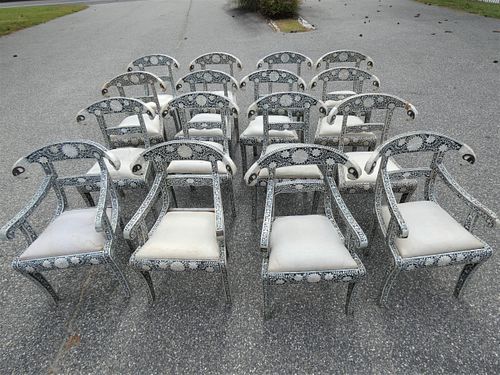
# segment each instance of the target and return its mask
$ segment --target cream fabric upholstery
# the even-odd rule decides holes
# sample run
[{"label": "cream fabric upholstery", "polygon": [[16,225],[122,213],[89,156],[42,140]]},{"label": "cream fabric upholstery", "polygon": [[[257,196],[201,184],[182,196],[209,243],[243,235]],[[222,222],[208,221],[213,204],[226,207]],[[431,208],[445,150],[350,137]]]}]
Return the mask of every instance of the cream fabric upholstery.
[{"label": "cream fabric upholstery", "polygon": [[[223,136],[223,132],[221,128],[201,129],[196,129],[192,128],[188,130],[190,136],[199,137],[219,137],[219,138]],[[216,113],[200,113],[202,114],[197,114],[190,119],[190,123],[196,122],[200,123],[204,122],[211,123],[217,123],[222,124],[221,115]],[[175,137],[178,138],[183,137],[183,131],[179,131]]]},{"label": "cream fabric upholstery", "polygon": [[189,122],[212,122],[221,123],[222,121],[221,115],[217,113],[199,113],[201,114],[197,114],[191,118]]},{"label": "cream fabric upholstery", "polygon": [[338,105],[342,100],[348,97],[357,94],[353,91],[349,90],[343,90],[339,91],[336,91],[330,92],[326,95],[342,95],[344,96],[343,99],[339,100],[327,100],[324,102],[327,107],[334,107]]},{"label": "cream fabric upholstery", "polygon": [[[62,256],[100,251],[104,248],[105,240],[103,232],[96,232],[95,227],[95,220],[97,209],[93,207],[91,208],[70,210],[64,212],[53,220],[32,244],[21,254],[20,259],[25,260]],[[111,216],[110,210],[107,215]]]},{"label": "cream fabric upholstery", "polygon": [[[177,160],[170,163],[167,169],[167,172],[173,174],[211,174],[211,166],[210,162],[206,161],[190,160]],[[232,171],[232,175],[236,173],[237,169],[236,165],[228,153],[224,153],[229,162],[229,165]],[[220,174],[227,174],[227,171],[225,167],[224,163],[219,161],[218,164],[218,170]],[[220,152],[224,152],[223,147],[220,143],[214,142],[207,142],[212,146],[218,149]]]},{"label": "cream fabric upholstery", "polygon": [[[167,169],[167,173],[172,174],[211,174],[211,163],[207,161],[189,160],[178,160],[170,163]],[[219,174],[226,174],[228,173],[223,162],[218,161],[218,170]],[[232,171],[235,173],[235,170]]]},{"label": "cream fabric upholstery", "polygon": [[[253,120],[249,122],[248,126],[241,134],[240,138],[263,138],[263,116],[256,116]],[[298,136],[296,130],[270,130],[268,135],[272,138],[288,139],[293,140],[298,140]],[[289,123],[290,119],[286,116],[276,115],[269,116],[269,121],[272,123]]]},{"label": "cream fabric upholstery", "polygon": [[[172,100],[173,96],[169,94],[158,94],[158,100],[160,104],[160,107],[163,108],[166,104]],[[146,104],[152,108],[152,109],[156,111],[158,110],[157,106],[155,102],[149,102]]]},{"label": "cream fabric upholstery", "polygon": [[[295,165],[293,166],[281,167],[276,169],[275,177],[283,179],[322,179],[323,177],[320,169],[315,165]],[[266,149],[266,154],[280,148],[280,147],[294,145],[287,143],[275,143],[270,145]],[[269,178],[269,172],[267,168],[260,170],[258,178]]]},{"label": "cream fabric upholstery", "polygon": [[293,272],[347,269],[357,268],[358,266],[341,240],[336,230],[326,216],[320,215],[304,215],[300,216],[291,216],[277,217],[272,224],[270,239],[269,272]]},{"label": "cream fabric upholstery", "polygon": [[[319,127],[319,136],[339,136],[341,133],[343,119],[343,115],[338,115],[332,124],[328,124],[326,116],[321,118],[318,125]],[[364,123],[362,119],[356,116],[348,116],[347,122],[347,126],[354,125],[360,125]],[[364,133],[356,133],[359,134],[366,134]]]},{"label": "cream fabric upholstery", "polygon": [[[132,164],[139,156],[144,150],[140,148],[127,147],[123,148],[119,148],[110,150],[107,152],[119,159],[121,164],[119,169],[115,170],[108,161],[106,158],[105,162],[111,177],[113,180],[126,179],[143,179],[143,176],[134,175],[131,169]],[[91,169],[86,173],[90,175],[100,174],[100,167],[96,162]]]},{"label": "cream fabric upholstery", "polygon": [[216,237],[215,216],[213,212],[186,211],[169,212],[164,216],[156,229],[146,242],[135,254],[136,259],[181,259],[204,260],[208,259],[217,260],[219,257],[219,248]]},{"label": "cream fabric upholstery", "polygon": [[[155,116],[152,121],[147,114],[143,114],[144,121],[146,126],[147,133],[151,136],[163,136],[160,120],[159,116]],[[118,125],[118,129],[120,127],[139,126],[139,121],[136,115],[132,115],[134,116],[128,116]]]},{"label": "cream fabric upholstery", "polygon": [[[464,251],[483,248],[485,245],[459,223],[442,208],[437,203],[430,201],[416,201],[398,204],[400,212],[408,227],[409,234],[407,238],[396,238],[395,244],[401,256],[405,258],[439,254],[444,253],[458,251]],[[387,228],[390,218],[390,214],[387,206],[382,206],[382,216]]]},{"label": "cream fabric upholstery", "polygon": [[[223,132],[221,128],[201,129],[194,129],[192,128],[188,130],[188,132],[189,136],[196,137],[215,137],[222,138],[223,136]],[[183,138],[184,134],[182,130],[175,135],[176,138]]]},{"label": "cream fabric upholstery", "polygon": [[[358,164],[361,168],[361,176],[355,180],[351,180],[347,178],[347,170],[344,165],[339,165],[339,181],[341,185],[347,185],[370,184],[375,184],[377,177],[381,159],[378,159],[377,164],[372,174],[367,174],[364,170],[364,166],[373,154],[373,152],[347,152],[346,154],[350,160]],[[388,159],[387,170],[390,171],[396,171],[400,169],[400,168],[391,157]]]}]

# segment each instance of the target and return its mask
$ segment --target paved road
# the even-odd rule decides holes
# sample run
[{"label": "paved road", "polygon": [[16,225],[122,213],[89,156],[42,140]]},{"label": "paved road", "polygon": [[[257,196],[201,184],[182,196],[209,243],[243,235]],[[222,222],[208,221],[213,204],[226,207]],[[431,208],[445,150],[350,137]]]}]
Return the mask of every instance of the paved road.
[{"label": "paved road", "polygon": [[[238,216],[234,222],[229,222],[230,282],[235,304],[230,312],[223,309],[217,279],[199,275],[155,275],[159,301],[154,307],[148,307],[143,283],[127,268],[134,296],[127,301],[112,276],[103,269],[49,275],[64,299],[56,310],[34,286],[12,271],[9,264],[22,242],[2,243],[0,255],[0,373],[298,373],[498,373],[500,369],[499,259],[497,254],[473,276],[461,302],[452,299],[452,290],[459,268],[447,268],[402,275],[390,301],[392,309],[383,311],[375,304],[390,260],[380,238],[372,242],[374,256],[364,260],[369,276],[359,291],[354,320],[343,316],[344,286],[284,287],[275,292],[275,317],[264,324],[261,319],[260,257],[257,251],[259,234],[249,216],[251,200],[249,192],[241,183],[241,170],[236,177]],[[75,125],[76,111],[99,98],[99,88],[104,81],[123,71],[130,60],[143,54],[159,51],[177,57],[184,75],[190,60],[205,51],[228,50],[241,58],[245,66],[239,77],[251,71],[259,57],[276,49],[295,49],[315,58],[332,49],[351,48],[367,52],[377,62],[374,71],[382,81],[382,90],[412,101],[421,114],[415,123],[396,121],[393,134],[413,129],[432,129],[461,139],[474,148],[479,158],[474,167],[458,167],[450,161],[450,169],[473,194],[496,212],[500,212],[498,181],[498,117],[499,61],[499,21],[404,0],[304,1],[301,14],[318,29],[304,34],[275,34],[259,16],[233,10],[225,0],[152,0],[95,5],[84,11],[0,38],[0,128],[4,132],[0,140],[0,195],[3,199],[0,223],[6,222],[32,196],[39,173],[21,182],[10,177],[10,166],[21,156],[39,146],[57,140],[81,138],[101,139],[96,128]],[[347,200],[363,227],[368,229],[369,197]],[[496,233],[481,227],[478,232],[496,249],[500,241]],[[282,212],[309,207],[300,200],[280,204]],[[43,206],[36,224],[41,225],[53,207]],[[242,110],[250,103],[249,92],[237,97]],[[129,193],[127,209],[129,214],[137,204]],[[448,198],[449,205],[460,214],[456,201]],[[128,256],[123,248],[120,262],[125,263]]]}]

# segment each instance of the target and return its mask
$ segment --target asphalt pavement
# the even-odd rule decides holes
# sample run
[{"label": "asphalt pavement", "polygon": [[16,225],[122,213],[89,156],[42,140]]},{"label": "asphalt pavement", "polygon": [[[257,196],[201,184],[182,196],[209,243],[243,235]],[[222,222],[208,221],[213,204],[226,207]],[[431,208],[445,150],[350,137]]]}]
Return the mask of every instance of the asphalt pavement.
[{"label": "asphalt pavement", "polygon": [[[234,307],[225,310],[218,278],[202,273],[154,274],[158,300],[154,306],[148,306],[145,286],[132,270],[125,268],[134,294],[127,300],[115,279],[104,267],[46,274],[64,299],[56,309],[32,283],[11,269],[10,263],[24,243],[20,240],[0,244],[0,374],[11,373],[151,373],[256,374],[269,373],[405,373],[496,374],[500,372],[500,261],[497,253],[473,275],[459,302],[451,294],[461,268],[451,267],[417,271],[401,275],[389,299],[390,309],[381,309],[376,303],[391,259],[379,235],[371,242],[372,256],[363,260],[369,274],[359,289],[352,319],[343,314],[346,285],[283,286],[274,292],[274,317],[264,323],[261,312],[259,229],[251,217],[252,192],[243,184],[241,169],[235,177],[237,218],[228,221],[229,277]],[[187,73],[189,61],[202,53],[216,50],[234,53],[243,61],[243,72],[237,72],[237,79],[254,70],[257,59],[273,51],[291,49],[316,59],[327,51],[346,48],[364,51],[376,61],[373,71],[381,80],[381,92],[392,93],[413,103],[420,113],[414,122],[395,120],[391,134],[424,128],[446,134],[468,143],[476,152],[478,161],[474,166],[459,166],[452,157],[447,165],[458,181],[491,210],[500,213],[498,126],[500,70],[500,21],[407,0],[303,1],[300,14],[317,28],[314,32],[290,34],[275,33],[259,15],[233,9],[235,3],[222,0],[148,0],[92,5],[88,9],[0,38],[0,169],[1,223],[5,223],[28,202],[42,175],[36,170],[28,180],[15,180],[9,171],[14,162],[37,147],[59,140],[87,138],[103,142],[97,127],[76,125],[76,112],[100,98],[100,87],[105,81],[124,71],[131,60],[147,53],[164,53],[176,57],[182,66],[177,76]],[[348,197],[346,201],[363,228],[369,230],[371,196]],[[280,200],[279,213],[305,212],[311,203],[301,198]],[[179,192],[180,204],[205,204],[206,189],[192,191]],[[479,225],[477,232],[496,250],[499,244],[498,231]],[[246,126],[245,110],[252,100],[250,91],[238,93],[241,128]],[[141,193],[128,193],[126,212],[130,216],[141,200]],[[40,226],[54,209],[49,203],[41,207],[34,223]],[[456,215],[465,213],[443,188],[442,196]],[[127,249],[120,249],[120,263],[126,268]],[[305,71],[305,80],[310,80],[314,72]],[[74,193],[70,202],[82,204]]]}]

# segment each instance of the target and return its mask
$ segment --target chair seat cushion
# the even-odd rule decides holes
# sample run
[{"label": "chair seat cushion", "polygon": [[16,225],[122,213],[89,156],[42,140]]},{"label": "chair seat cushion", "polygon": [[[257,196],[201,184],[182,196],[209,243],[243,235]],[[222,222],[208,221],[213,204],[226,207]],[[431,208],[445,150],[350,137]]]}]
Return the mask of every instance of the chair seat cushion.
[{"label": "chair seat cushion", "polygon": [[219,248],[216,236],[215,216],[215,212],[185,211],[172,212],[168,212],[163,218],[153,233],[142,247],[137,250],[135,254],[135,259],[168,259],[217,260],[219,257]]},{"label": "chair seat cushion", "polygon": [[[166,104],[172,100],[173,96],[169,94],[158,94],[158,99],[160,106],[161,107],[162,107]],[[158,110],[155,102],[149,102],[146,104],[152,108],[152,109],[156,111]]]},{"label": "chair seat cushion", "polygon": [[[347,178],[347,168],[343,165],[339,165],[338,174],[339,172],[339,182],[341,186],[344,185],[352,186],[362,184],[375,185],[379,169],[381,159],[377,159],[377,164],[371,174],[367,174],[364,170],[364,166],[373,154],[372,152],[347,152],[346,154],[352,162],[353,161],[361,167],[361,174],[358,179],[352,180]],[[396,171],[400,169],[399,165],[391,158],[388,159],[387,170],[390,171]]]},{"label": "chair seat cushion", "polygon": [[[113,180],[128,179],[138,179],[142,180],[144,178],[143,175],[139,176],[132,173],[131,166],[135,161],[144,150],[140,148],[126,147],[109,150],[108,152],[120,160],[120,168],[116,171],[110,164],[106,158],[105,162],[111,177]],[[95,163],[92,168],[86,173],[90,175],[95,175],[100,174],[100,168],[98,163]]]},{"label": "chair seat cushion", "polygon": [[[171,162],[166,170],[170,174],[211,174],[211,164],[209,161],[197,160],[177,160]],[[228,153],[225,153],[225,157],[231,170],[233,175],[238,171],[236,165]],[[224,162],[218,161],[218,170],[220,174],[228,174]],[[216,148],[221,152],[224,152],[222,144],[216,142],[206,141],[205,142]]]},{"label": "chair seat cushion", "polygon": [[339,91],[335,91],[327,93],[327,97],[331,97],[333,96],[337,97],[337,100],[327,100],[324,102],[327,107],[331,108],[337,106],[340,102],[346,98],[357,94],[353,91],[349,90],[341,90]]},{"label": "chair seat cushion", "polygon": [[[395,238],[395,245],[403,258],[417,257],[451,252],[473,250],[482,248],[486,245],[468,231],[442,208],[437,203],[430,201],[417,201],[397,204],[403,218],[407,224],[409,233],[407,238]],[[390,218],[390,214],[387,206],[382,206],[382,216],[387,228]]]},{"label": "chair seat cushion", "polygon": [[357,264],[348,251],[335,228],[327,217],[322,215],[303,215],[299,216],[289,216],[277,217],[272,224],[270,238],[269,272],[296,272],[350,269],[358,268]]},{"label": "chair seat cushion", "polygon": [[105,239],[103,233],[95,231],[95,220],[97,209],[93,208],[77,209],[65,211],[55,218],[45,229],[39,236],[19,257],[20,260],[26,260],[37,259],[95,252],[103,250]]},{"label": "chair seat cushion", "polygon": [[[263,116],[257,116],[251,121],[250,121],[246,129],[242,133],[239,139],[252,138],[263,138]],[[298,136],[296,130],[270,130],[268,135],[272,138],[276,138],[294,140],[298,140]],[[281,123],[285,124],[290,122],[290,120],[287,116],[275,115],[268,116],[271,123]]]},{"label": "chair seat cushion", "polygon": [[[142,114],[148,135],[153,136],[163,136],[161,124],[159,116],[155,116],[151,121],[150,117],[146,114]],[[139,126],[139,120],[136,115],[132,115],[125,118],[118,126],[118,128],[123,127]]]},{"label": "chair seat cushion", "polygon": [[[283,179],[322,179],[323,177],[322,173],[318,166],[314,165],[295,165],[291,166],[283,167],[276,168],[275,178]],[[284,146],[290,146],[295,144],[283,143],[276,143],[269,145],[266,149],[266,154],[271,152]],[[261,178],[269,178],[269,172],[267,168],[260,170],[258,177]]]},{"label": "chair seat cushion", "polygon": [[[343,118],[345,116],[339,115],[335,117],[333,124],[328,124],[326,116],[321,118],[319,124],[318,123],[319,129],[319,136],[339,136],[341,133]],[[364,123],[362,119],[356,116],[348,116],[347,121],[347,126],[356,125],[361,125]]]}]

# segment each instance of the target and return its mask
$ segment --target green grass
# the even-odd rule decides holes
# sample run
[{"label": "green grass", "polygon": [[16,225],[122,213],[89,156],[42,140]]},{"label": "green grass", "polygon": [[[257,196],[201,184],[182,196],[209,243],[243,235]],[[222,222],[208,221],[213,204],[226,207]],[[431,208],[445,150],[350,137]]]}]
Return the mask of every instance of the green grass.
[{"label": "green grass", "polygon": [[46,22],[55,18],[76,12],[87,8],[87,6],[85,5],[76,4],[78,5],[61,5],[39,6],[4,8],[0,8],[0,36],[8,34],[18,30],[22,29]]},{"label": "green grass", "polygon": [[298,32],[304,32],[309,31],[309,29],[304,27],[297,19],[280,19],[272,21],[279,27],[280,31],[285,33]]},{"label": "green grass", "polygon": [[472,0],[415,0],[422,3],[448,7],[453,9],[462,10],[471,13],[477,14],[494,18],[500,18],[500,5],[493,3],[486,3],[478,1]]}]

